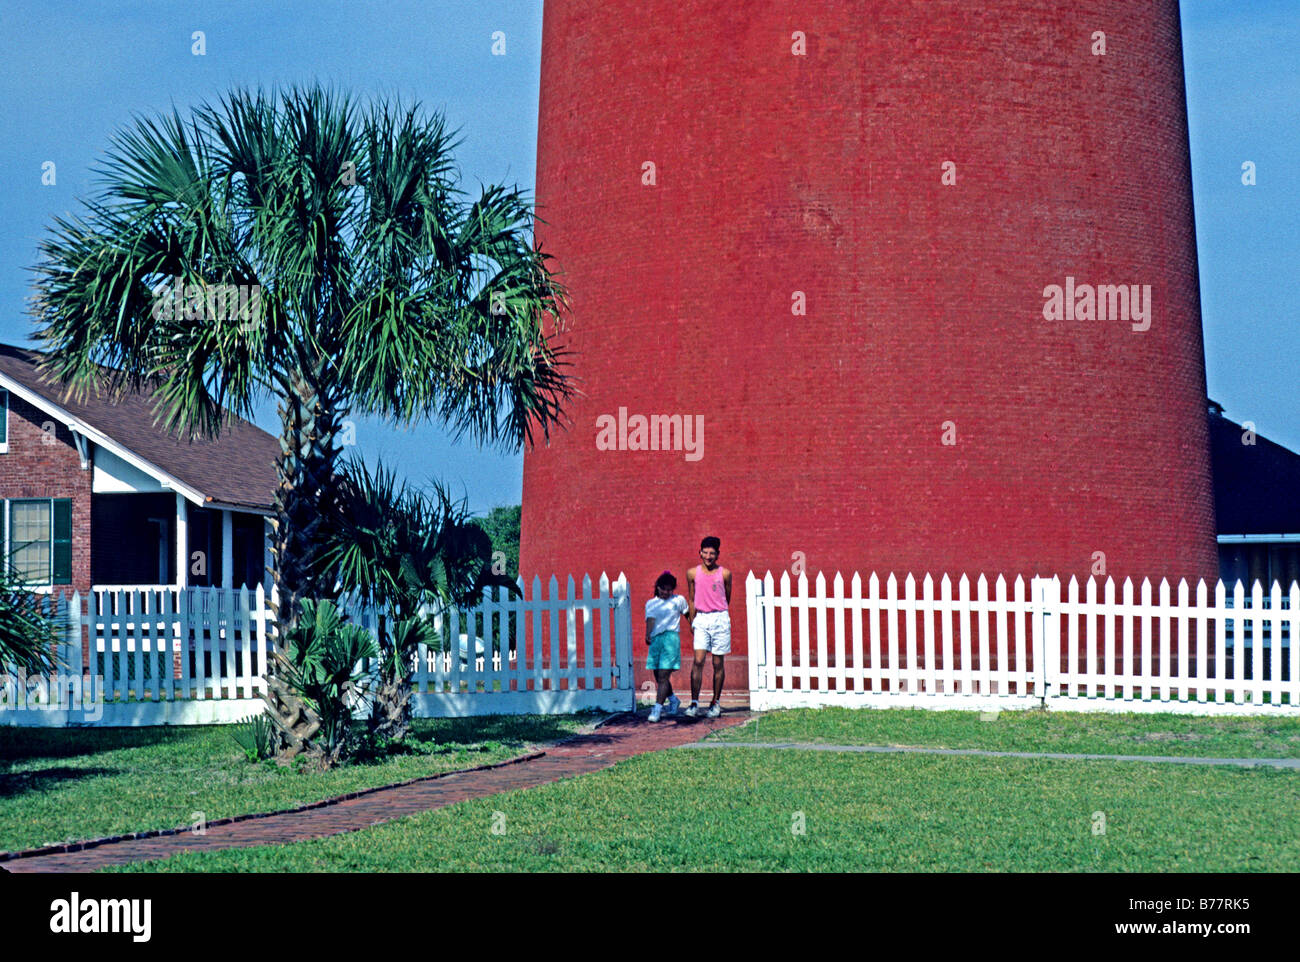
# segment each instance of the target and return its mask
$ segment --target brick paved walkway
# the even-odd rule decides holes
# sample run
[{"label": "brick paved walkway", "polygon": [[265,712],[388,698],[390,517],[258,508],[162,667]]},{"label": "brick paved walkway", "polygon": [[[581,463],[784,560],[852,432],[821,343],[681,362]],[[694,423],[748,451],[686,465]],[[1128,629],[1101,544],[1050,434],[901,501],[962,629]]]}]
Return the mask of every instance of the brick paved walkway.
[{"label": "brick paved walkway", "polygon": [[206,835],[181,834],[108,843],[80,851],[26,857],[0,863],[8,872],[89,872],[104,866],[166,857],[186,850],[210,850],[313,839],[367,828],[392,819],[514,789],[527,788],[604,769],[635,755],[699,741],[714,730],[742,723],[752,717],[747,711],[728,711],[719,719],[671,720],[649,725],[644,710],[634,719],[622,717],[590,733],[570,738],[547,749],[542,757],[487,770],[451,774],[434,779],[381,790],[320,808],[208,827]]}]

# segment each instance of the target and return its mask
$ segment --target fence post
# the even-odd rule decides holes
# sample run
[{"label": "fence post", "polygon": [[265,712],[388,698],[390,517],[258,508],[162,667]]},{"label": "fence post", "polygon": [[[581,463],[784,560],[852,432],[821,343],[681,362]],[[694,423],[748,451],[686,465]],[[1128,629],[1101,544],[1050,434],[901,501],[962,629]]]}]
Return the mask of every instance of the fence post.
[{"label": "fence post", "polygon": [[1060,670],[1060,584],[1059,577],[1045,578],[1034,576],[1032,595],[1037,609],[1032,640],[1034,662],[1039,668],[1041,682],[1040,703],[1044,708],[1048,707],[1048,699],[1056,696],[1059,690]]},{"label": "fence post", "polygon": [[68,653],[69,695],[70,699],[74,698],[73,691],[80,698],[81,704],[69,704],[69,710],[84,710],[86,702],[86,694],[84,690],[83,655],[81,641],[81,595],[75,590],[70,598],[60,595],[61,600],[66,606],[66,635],[65,640]]},{"label": "fence post", "polygon": [[[265,694],[268,690],[267,684],[268,666],[268,638],[270,634],[268,622],[268,602],[264,585],[260,583],[255,588],[254,603],[256,607],[256,638],[255,642],[257,651],[256,666],[256,672],[258,677],[256,691],[260,694]],[[275,590],[273,586],[273,595]]]},{"label": "fence post", "polygon": [[759,691],[761,682],[760,666],[766,663],[764,633],[758,598],[761,586],[752,569],[747,575],[746,584],[747,643],[749,687],[751,694]]},{"label": "fence post", "polygon": [[635,703],[632,647],[630,597],[629,585],[625,573],[621,572],[613,587],[615,602],[614,618],[616,689],[625,687],[628,691],[633,693],[633,708]]},{"label": "fence post", "polygon": [[[55,644],[53,669],[49,674],[49,707],[61,706],[66,710],[70,709],[71,694],[69,681],[72,671],[70,633],[65,630],[62,636]],[[61,593],[49,595],[43,602],[37,601],[43,609],[41,613],[56,623],[67,624],[70,606],[67,597]]]}]

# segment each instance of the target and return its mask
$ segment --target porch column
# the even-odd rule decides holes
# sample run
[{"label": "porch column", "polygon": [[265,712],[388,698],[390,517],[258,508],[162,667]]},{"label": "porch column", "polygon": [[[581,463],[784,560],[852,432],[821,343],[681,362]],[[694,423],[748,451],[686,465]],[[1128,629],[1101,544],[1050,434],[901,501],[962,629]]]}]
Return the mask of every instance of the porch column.
[{"label": "porch column", "polygon": [[222,509],[221,513],[222,561],[222,587],[226,589],[233,589],[233,518],[232,511],[228,509]]},{"label": "porch column", "polygon": [[274,583],[273,570],[273,556],[271,548],[274,531],[271,518],[264,518],[264,587],[269,594]]},{"label": "porch column", "polygon": [[175,494],[176,502],[176,576],[175,585],[179,588],[186,588],[188,584],[189,555],[188,548],[188,519],[187,502],[184,496],[179,492]]}]

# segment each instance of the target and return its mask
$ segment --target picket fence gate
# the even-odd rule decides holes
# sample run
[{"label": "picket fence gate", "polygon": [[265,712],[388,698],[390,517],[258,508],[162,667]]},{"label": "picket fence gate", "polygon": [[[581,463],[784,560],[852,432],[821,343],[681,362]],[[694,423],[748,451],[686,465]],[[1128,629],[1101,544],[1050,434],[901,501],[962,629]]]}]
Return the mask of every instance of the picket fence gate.
[{"label": "picket fence gate", "polygon": [[1172,599],[1170,584],[1163,580],[1153,601],[1151,581],[1144,580],[1137,601],[1131,579],[1125,580],[1119,602],[1113,577],[1107,579],[1100,602],[1096,580],[1089,578],[1084,591],[1073,577],[1063,597],[1059,577],[1016,578],[1011,591],[1000,574],[991,592],[983,574],[973,587],[964,574],[955,587],[945,574],[937,586],[928,574],[919,585],[910,573],[901,587],[892,573],[883,586],[873,572],[864,591],[861,576],[855,573],[846,594],[843,577],[837,572],[828,595],[825,575],[818,574],[811,595],[807,575],[800,574],[795,592],[788,572],[776,583],[770,571],[761,581],[751,571],[746,584],[751,709],[839,706],[990,710],[1037,706],[1076,711],[1153,711],[1198,714],[1300,714],[1300,653],[1293,641],[1300,633],[1300,582],[1285,594],[1275,581],[1267,595],[1257,581],[1248,594],[1240,581],[1229,596],[1221,580],[1211,602],[1205,581],[1197,584],[1194,601],[1185,578]]},{"label": "picket fence gate", "polygon": [[[229,723],[263,711],[267,672],[276,640],[273,611],[274,589],[177,588],[171,585],[94,586],[90,593],[46,597],[41,604],[67,623],[66,641],[56,647],[57,670],[49,675],[31,676],[7,666],[0,678],[0,724],[46,727],[75,725],[122,726]],[[630,602],[625,576],[612,583],[603,573],[595,593],[590,576],[584,576],[580,595],[570,575],[563,597],[553,575],[545,595],[538,577],[528,597],[521,578],[514,598],[505,588],[485,591],[482,603],[467,611],[452,608],[434,617],[451,642],[441,651],[422,646],[413,660],[413,712],[420,717],[569,712],[590,708],[624,711],[634,706]],[[355,622],[373,628],[374,612],[344,609]],[[375,664],[361,664],[359,670],[374,674]]]}]

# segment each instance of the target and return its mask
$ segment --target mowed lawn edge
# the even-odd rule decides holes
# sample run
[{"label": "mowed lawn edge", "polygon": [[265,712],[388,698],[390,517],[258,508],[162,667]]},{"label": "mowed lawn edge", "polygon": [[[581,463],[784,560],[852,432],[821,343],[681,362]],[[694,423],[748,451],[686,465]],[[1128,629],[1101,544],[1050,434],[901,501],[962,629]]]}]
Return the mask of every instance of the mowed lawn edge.
[{"label": "mowed lawn edge", "polygon": [[6,728],[0,736],[0,853],[144,831],[170,829],[228,817],[295,808],[348,793],[511,759],[592,727],[601,716],[586,714],[550,716],[488,716],[448,719],[415,719],[414,736],[422,751],[320,772],[267,762],[249,763],[229,734],[235,726],[52,729]]},{"label": "mowed lawn edge", "polygon": [[1292,829],[1300,809],[1300,774],[1289,771],[1004,758],[870,755],[737,747],[707,752],[672,750],[637,756],[604,771],[458,804],[331,838],[287,844],[190,853],[104,871],[166,872],[617,871],[692,872],[779,871],[1235,872],[1300,870],[1300,847],[1294,846]]},{"label": "mowed lawn edge", "polygon": [[710,740],[750,742],[764,741],[1091,754],[1237,758],[1300,758],[1300,716],[1195,716],[1172,714],[1005,711],[997,713],[911,709],[822,708],[767,712],[746,724],[714,733]]}]

